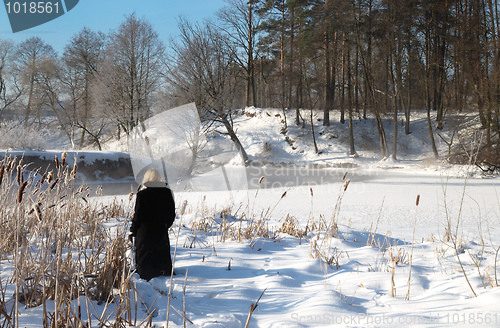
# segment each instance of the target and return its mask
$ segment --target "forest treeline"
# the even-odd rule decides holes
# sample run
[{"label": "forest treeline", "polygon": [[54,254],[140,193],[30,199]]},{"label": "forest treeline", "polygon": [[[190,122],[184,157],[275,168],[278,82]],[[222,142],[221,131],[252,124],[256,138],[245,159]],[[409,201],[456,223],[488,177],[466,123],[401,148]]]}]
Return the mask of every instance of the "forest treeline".
[{"label": "forest treeline", "polygon": [[[394,135],[411,133],[412,112],[426,111],[433,156],[440,157],[435,142],[450,116],[456,117],[446,129],[454,131],[460,128],[457,115],[476,116],[478,123],[474,130],[481,135],[474,158],[483,163],[500,164],[500,6],[497,0],[228,0],[215,16],[202,22],[192,22],[183,16],[178,20],[179,35],[166,46],[147,19],[129,15],[117,29],[106,34],[86,28],[72,37],[60,56],[43,38],[32,37],[19,44],[0,39],[0,122],[15,114],[26,127],[41,124],[43,113],[51,110],[76,149],[93,143],[99,147],[106,133],[129,134],[155,111],[195,101],[205,126],[222,126],[246,157],[233,127],[232,110],[251,106],[281,108],[296,117],[294,122],[284,122],[283,134],[287,133],[287,124],[306,124],[307,118],[303,109],[323,111],[322,125],[329,126],[332,110],[340,111],[340,119],[351,132],[350,152],[354,156],[353,120],[371,118],[376,122],[381,157],[397,156],[397,137],[388,140],[383,122],[392,118]],[[454,136],[444,141],[451,146]]]}]

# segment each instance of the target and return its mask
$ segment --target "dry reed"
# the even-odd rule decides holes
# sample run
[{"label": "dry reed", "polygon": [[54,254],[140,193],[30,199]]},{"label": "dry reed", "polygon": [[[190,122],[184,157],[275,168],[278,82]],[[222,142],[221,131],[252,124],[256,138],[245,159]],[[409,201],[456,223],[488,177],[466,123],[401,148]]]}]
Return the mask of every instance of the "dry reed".
[{"label": "dry reed", "polygon": [[[114,303],[114,311],[111,317],[107,314],[96,319],[101,327],[111,322],[118,323],[132,321],[131,307],[134,302],[126,295],[130,289],[130,264],[126,254],[129,247],[123,231],[110,235],[103,224],[113,218],[124,230],[127,221],[120,222],[120,218],[125,216],[125,204],[116,202],[106,205],[97,201],[88,201],[90,190],[86,186],[74,187],[77,166],[68,169],[65,153],[60,163],[56,157],[56,169],[48,170],[41,175],[39,169],[28,171],[28,166],[20,160],[7,156],[0,163],[0,264],[8,266],[14,264],[14,270],[9,280],[15,284],[14,298],[7,298],[5,280],[0,282],[0,317],[0,327],[15,327],[19,325],[18,304],[27,308],[42,306],[43,310],[42,327],[87,327],[94,316],[93,301]],[[85,297],[86,313],[81,313],[80,297]],[[53,300],[55,307],[51,311],[47,305],[48,300]]]}]

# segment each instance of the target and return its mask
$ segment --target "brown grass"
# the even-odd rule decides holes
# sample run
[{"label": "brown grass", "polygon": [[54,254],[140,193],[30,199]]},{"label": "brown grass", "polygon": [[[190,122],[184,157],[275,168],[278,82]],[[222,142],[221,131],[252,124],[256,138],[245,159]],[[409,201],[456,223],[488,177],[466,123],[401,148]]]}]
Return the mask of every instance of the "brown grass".
[{"label": "brown grass", "polygon": [[[46,171],[41,177],[38,170],[27,171],[28,166],[18,159],[7,157],[0,162],[0,261],[5,265],[12,265],[15,269],[9,281],[0,281],[0,320],[0,327],[18,327],[18,304],[27,308],[43,306],[44,318],[40,325],[44,327],[85,327],[91,323],[82,321],[82,311],[87,311],[88,321],[94,319],[102,325],[110,321],[121,323],[133,321],[130,262],[125,254],[130,246],[125,237],[126,217],[126,204],[115,201],[107,205],[89,198],[91,191],[87,186],[75,187],[76,165],[69,169],[64,153],[60,163],[57,159],[56,170]],[[92,313],[92,301],[108,304],[115,303],[114,312],[97,318]],[[110,235],[104,224],[110,220],[116,220],[119,226],[115,234]],[[6,294],[9,283],[16,285],[14,298]],[[49,299],[55,301],[55,312],[50,312],[46,304]],[[83,296],[87,306],[82,309],[79,298]],[[71,303],[78,299],[78,311]]]}]

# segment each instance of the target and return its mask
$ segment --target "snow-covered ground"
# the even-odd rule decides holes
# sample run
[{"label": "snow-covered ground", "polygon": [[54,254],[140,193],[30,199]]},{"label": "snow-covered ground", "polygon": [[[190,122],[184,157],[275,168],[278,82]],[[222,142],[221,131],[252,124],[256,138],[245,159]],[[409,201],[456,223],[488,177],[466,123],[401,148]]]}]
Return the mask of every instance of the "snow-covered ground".
[{"label": "snow-covered ground", "polygon": [[[307,237],[303,240],[283,234],[276,235],[274,239],[262,239],[242,242],[217,242],[218,237],[208,234],[200,238],[206,246],[193,249],[178,248],[176,267],[189,269],[188,284],[193,290],[186,297],[200,326],[217,326],[216,322],[235,323],[234,327],[240,327],[245,321],[249,305],[258,298],[262,290],[266,290],[252,318],[256,327],[349,326],[409,326],[421,324],[437,327],[455,324],[498,326],[497,316],[500,291],[495,286],[495,252],[500,243],[498,225],[500,221],[498,200],[494,180],[467,181],[445,177],[396,175],[349,185],[342,199],[338,214],[339,238],[331,240],[329,251],[331,256],[338,256],[338,267],[325,265],[322,261],[311,258],[311,244],[318,236]],[[288,215],[297,220],[303,229],[312,217],[318,222],[323,214],[327,222],[332,218],[343,183],[313,187],[313,197],[308,187],[261,190],[254,199],[254,191],[246,195],[207,194],[206,204],[208,208],[222,207],[229,203],[237,208],[249,198],[253,212],[257,216],[269,208],[274,209],[269,222],[270,227],[280,227]],[[466,273],[478,298],[474,297],[460,269],[452,242],[443,242],[449,219],[454,233],[456,226],[464,247],[459,255],[465,266]],[[395,297],[390,296],[392,255],[399,253],[405,258],[395,269]],[[413,248],[410,300],[406,300],[409,268],[412,240]],[[366,246],[370,233],[376,233],[375,246]],[[182,246],[192,233],[187,232],[180,237]],[[202,195],[186,195],[190,202],[195,202]],[[473,261],[479,261],[480,277]],[[286,196],[280,201],[283,190],[288,190]],[[419,205],[415,205],[417,195],[421,195]],[[184,220],[194,220],[187,214]],[[232,270],[226,270],[230,260]],[[180,288],[182,279],[177,278]]]},{"label": "snow-covered ground", "polygon": [[[347,127],[334,122],[326,129],[315,116],[318,144],[321,154],[314,154],[309,130],[294,126],[290,112],[288,142],[280,132],[283,118],[280,110],[264,110],[251,108],[236,119],[237,132],[252,161],[264,165],[251,168],[256,176],[264,176],[263,180],[251,189],[220,191],[189,191],[175,193],[177,205],[187,202],[186,212],[178,217],[171,231],[172,252],[176,253],[171,305],[181,311],[186,306],[187,327],[244,327],[251,306],[261,297],[250,321],[250,327],[446,327],[457,326],[500,327],[500,290],[497,286],[497,252],[500,247],[500,198],[497,178],[482,178],[473,167],[454,166],[432,161],[424,116],[415,118],[410,136],[399,134],[400,161],[378,159],[376,129],[372,121],[355,120],[358,158],[348,156]],[[168,296],[170,277],[162,277],[146,282],[134,275],[133,282],[144,303],[139,308],[139,320],[146,315],[145,308],[157,308],[152,323],[159,327],[166,326]],[[19,327],[41,327],[42,308],[21,309]],[[238,240],[226,232],[258,226],[269,234]],[[171,309],[169,327],[183,327],[183,318]],[[337,227],[334,238],[324,234],[325,226],[333,227]],[[8,276],[12,265],[2,264],[1,278]],[[118,218],[113,226],[127,226],[127,218]],[[91,309],[99,316],[105,307],[95,304]],[[438,141],[441,153],[446,151],[445,145]],[[109,202],[114,197],[103,197],[102,201]],[[117,196],[127,202],[128,195]],[[392,140],[388,121],[388,139]],[[328,179],[318,179],[316,173]],[[266,180],[275,182],[266,186]]]}]

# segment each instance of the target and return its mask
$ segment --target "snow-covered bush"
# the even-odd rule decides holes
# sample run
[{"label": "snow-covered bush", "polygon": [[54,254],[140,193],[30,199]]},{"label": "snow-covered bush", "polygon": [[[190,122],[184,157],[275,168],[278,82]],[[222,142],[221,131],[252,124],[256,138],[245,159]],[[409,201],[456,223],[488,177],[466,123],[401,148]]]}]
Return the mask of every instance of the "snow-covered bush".
[{"label": "snow-covered bush", "polygon": [[11,121],[0,124],[0,135],[2,136],[0,139],[0,149],[19,148],[37,150],[43,150],[48,148],[50,139],[54,136],[54,132],[46,127],[38,128],[38,125],[33,125],[25,127],[23,123],[15,121]]}]

